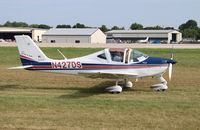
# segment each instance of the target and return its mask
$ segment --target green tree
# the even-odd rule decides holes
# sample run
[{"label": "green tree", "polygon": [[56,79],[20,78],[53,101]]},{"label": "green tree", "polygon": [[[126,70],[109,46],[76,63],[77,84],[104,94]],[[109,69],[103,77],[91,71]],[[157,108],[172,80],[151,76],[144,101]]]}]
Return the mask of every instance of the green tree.
[{"label": "green tree", "polygon": [[113,30],[125,30],[125,28],[123,27],[114,26],[110,29]]},{"label": "green tree", "polygon": [[29,27],[34,28],[38,28],[40,26],[37,24],[32,24],[30,25],[29,26]]},{"label": "green tree", "polygon": [[158,25],[151,27],[146,27],[143,29],[148,30],[163,30],[164,28]]},{"label": "green tree", "polygon": [[200,28],[198,28],[198,33],[197,38],[199,41],[200,37]]},{"label": "green tree", "polygon": [[8,27],[28,27],[28,24],[24,22],[18,22],[14,21],[14,22],[7,21],[3,26]]},{"label": "green tree", "polygon": [[131,23],[130,29],[133,30],[139,30],[143,29],[143,25],[142,24],[134,23],[132,25]]},{"label": "green tree", "polygon": [[74,28],[86,28],[86,26],[85,25],[80,23],[76,23],[73,27]]},{"label": "green tree", "polygon": [[71,28],[71,25],[61,24],[63,25],[57,25],[56,28]]},{"label": "green tree", "polygon": [[103,25],[99,28],[102,32],[106,32],[110,30],[105,26],[107,25]]},{"label": "green tree", "polygon": [[30,24],[32,25],[29,25],[29,27],[34,28],[49,29],[52,28],[48,25],[42,24]]},{"label": "green tree", "polygon": [[188,28],[193,29],[198,29],[198,26],[196,21],[194,20],[189,20],[185,23],[184,23],[179,26],[179,30],[190,29]]},{"label": "green tree", "polygon": [[12,23],[9,21],[6,22],[6,24],[5,22],[3,26],[6,27],[12,27]]},{"label": "green tree", "polygon": [[164,30],[174,30],[174,27],[165,27]]},{"label": "green tree", "polygon": [[199,32],[199,28],[196,21],[194,20],[188,20],[187,22],[180,25],[179,28],[180,32],[182,32],[184,38],[192,38],[196,39],[199,38],[199,34],[200,36]]},{"label": "green tree", "polygon": [[184,29],[182,33],[183,34],[185,38],[191,38],[196,39],[198,36],[198,30],[187,28],[189,29]]},{"label": "green tree", "polygon": [[164,28],[159,25],[157,25],[153,28],[156,30],[163,30]]},{"label": "green tree", "polygon": [[154,27],[144,27],[146,28],[142,28],[145,30],[154,30]]},{"label": "green tree", "polygon": [[47,25],[43,24],[38,25],[38,28],[45,29],[50,29],[51,27]]}]

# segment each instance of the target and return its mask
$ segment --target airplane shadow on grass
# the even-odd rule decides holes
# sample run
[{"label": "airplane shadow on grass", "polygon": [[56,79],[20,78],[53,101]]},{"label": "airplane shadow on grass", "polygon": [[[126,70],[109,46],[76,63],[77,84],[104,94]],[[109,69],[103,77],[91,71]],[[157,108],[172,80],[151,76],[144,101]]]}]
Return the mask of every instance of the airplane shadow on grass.
[{"label": "airplane shadow on grass", "polygon": [[61,95],[60,98],[74,98],[72,99],[81,98],[88,97],[101,94],[105,94],[106,93],[105,88],[113,85],[113,82],[111,81],[106,81],[94,86],[86,88],[79,87],[73,88],[75,87],[71,88],[73,87],[69,88],[64,88],[67,90],[73,90],[77,91],[71,94]]},{"label": "airplane shadow on grass", "polygon": [[[92,87],[85,88],[75,87],[77,88],[72,87],[74,88],[65,88],[65,90],[73,90],[77,91],[71,94],[62,95],[58,98],[75,99],[84,98],[96,95],[104,94],[108,93],[106,94],[112,94],[105,91],[106,88],[114,85],[114,82],[112,81],[106,81]],[[123,91],[133,91],[138,92],[136,91],[147,92],[152,92],[152,90],[135,89],[133,88],[129,89],[123,88]]]},{"label": "airplane shadow on grass", "polygon": [[[104,81],[106,82],[101,82],[101,83],[91,87],[85,87],[87,88],[79,87],[74,87],[60,88],[56,87],[52,88],[45,87],[41,88],[42,87],[37,88],[30,88],[32,89],[51,90],[49,89],[55,90],[72,91],[76,91],[69,94],[66,94],[59,96],[59,98],[74,99],[86,98],[92,96],[103,94],[111,94],[107,92],[106,93],[105,88],[115,85],[114,84],[116,83],[113,81]],[[21,86],[16,84],[11,84],[9,85],[0,85],[0,91],[4,91],[10,89],[31,89],[29,88],[23,87],[19,87]],[[144,92],[152,92],[152,90],[148,89],[143,89],[138,87],[137,89],[135,88],[127,89],[123,88],[124,93],[125,91]]]},{"label": "airplane shadow on grass", "polygon": [[0,90],[2,91],[8,89],[15,89],[20,85],[0,85]]}]

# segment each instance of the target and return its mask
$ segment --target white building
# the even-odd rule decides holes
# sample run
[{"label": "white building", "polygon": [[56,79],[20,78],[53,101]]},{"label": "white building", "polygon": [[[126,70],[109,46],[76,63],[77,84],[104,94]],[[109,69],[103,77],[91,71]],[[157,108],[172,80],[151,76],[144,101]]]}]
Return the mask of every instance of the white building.
[{"label": "white building", "polygon": [[16,40],[14,38],[15,35],[29,35],[34,41],[41,42],[42,40],[42,34],[47,31],[47,29],[31,28],[25,28],[19,27],[21,28],[15,27],[0,27],[0,39],[2,39],[6,41],[9,40],[7,41],[12,41]]},{"label": "white building", "polygon": [[54,29],[56,28],[52,29],[51,29],[43,34],[42,35],[42,42],[47,43],[98,43],[105,44],[106,42],[106,36],[100,29],[96,28],[82,28],[84,29],[76,28],[71,28],[63,29],[65,28],[59,29]]},{"label": "white building", "polygon": [[176,30],[114,30],[106,32],[107,36],[107,41],[108,43],[117,42],[133,43],[139,41],[137,40],[142,40],[148,38],[149,38],[149,40],[148,42],[152,43],[156,41],[159,42],[169,43],[174,42],[178,43],[178,42],[182,41],[182,33]]}]

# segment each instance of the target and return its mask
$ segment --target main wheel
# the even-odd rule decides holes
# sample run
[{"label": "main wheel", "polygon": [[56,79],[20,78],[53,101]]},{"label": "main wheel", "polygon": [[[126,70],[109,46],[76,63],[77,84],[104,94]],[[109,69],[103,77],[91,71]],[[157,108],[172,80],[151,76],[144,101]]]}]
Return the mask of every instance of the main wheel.
[{"label": "main wheel", "polygon": [[127,81],[125,84],[125,87],[128,88],[132,88],[133,87],[133,83],[131,81]]}]

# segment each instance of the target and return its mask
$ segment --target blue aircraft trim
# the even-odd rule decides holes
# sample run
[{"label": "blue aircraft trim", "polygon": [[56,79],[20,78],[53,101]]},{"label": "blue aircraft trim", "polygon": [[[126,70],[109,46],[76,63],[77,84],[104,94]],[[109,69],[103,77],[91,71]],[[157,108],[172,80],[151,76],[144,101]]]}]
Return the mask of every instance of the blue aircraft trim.
[{"label": "blue aircraft trim", "polygon": [[39,62],[25,59],[21,58],[22,65],[51,65],[51,63],[49,62]]}]

